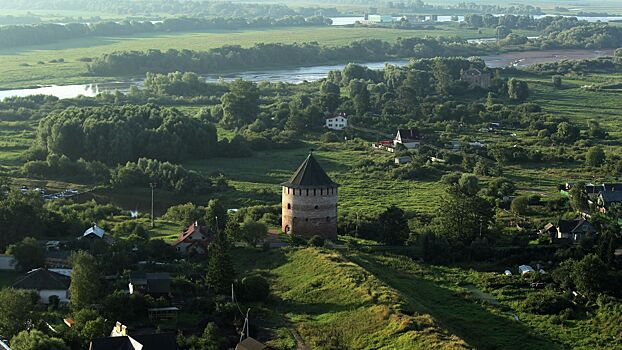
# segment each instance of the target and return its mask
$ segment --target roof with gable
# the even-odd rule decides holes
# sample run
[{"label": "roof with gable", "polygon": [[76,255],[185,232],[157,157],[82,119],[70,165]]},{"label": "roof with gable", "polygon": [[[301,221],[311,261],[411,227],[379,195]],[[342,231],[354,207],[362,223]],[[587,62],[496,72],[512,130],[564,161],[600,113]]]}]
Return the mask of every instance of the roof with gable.
[{"label": "roof with gable", "polygon": [[93,339],[90,344],[89,350],[179,350],[176,341],[176,337],[174,333],[161,333],[159,334],[138,335],[101,338]]},{"label": "roof with gable", "polygon": [[580,230],[584,225],[588,225],[590,231],[593,231],[594,229],[592,225],[589,222],[582,218],[576,218],[578,219],[566,220],[559,220],[558,226],[559,232],[564,233],[574,233]]},{"label": "roof with gable", "polygon": [[145,290],[150,293],[161,294],[167,294],[171,292],[171,277],[169,273],[165,272],[154,273],[136,272],[131,272],[129,277],[130,281],[133,285],[145,287]]},{"label": "roof with gable", "polygon": [[312,154],[309,154],[308,156],[295,172],[289,181],[282,183],[282,186],[293,188],[332,188],[340,186],[331,180]]},{"label": "roof with gable", "polygon": [[[206,228],[201,226],[196,221],[188,227],[185,231],[181,233],[178,239],[171,245],[175,246],[183,242],[190,243],[199,243],[206,244],[209,240]],[[206,238],[202,240],[191,240],[190,238],[195,231],[200,233]]]},{"label": "roof with gable", "polygon": [[17,280],[12,286],[14,288],[32,290],[66,290],[69,288],[70,278],[58,273],[50,271],[44,268],[39,268],[29,272],[24,276]]},{"label": "roof with gable", "polygon": [[409,140],[419,140],[422,138],[420,132],[416,129],[399,129],[396,136],[396,140],[399,140],[403,142]]},{"label": "roof with gable", "polygon": [[268,347],[260,342],[251,337],[247,337],[247,338],[238,343],[235,349],[236,350],[263,350],[268,349]]},{"label": "roof with gable", "polygon": [[83,233],[82,237],[86,237],[92,234],[102,239],[105,234],[105,231],[101,228],[95,224],[93,225]]}]

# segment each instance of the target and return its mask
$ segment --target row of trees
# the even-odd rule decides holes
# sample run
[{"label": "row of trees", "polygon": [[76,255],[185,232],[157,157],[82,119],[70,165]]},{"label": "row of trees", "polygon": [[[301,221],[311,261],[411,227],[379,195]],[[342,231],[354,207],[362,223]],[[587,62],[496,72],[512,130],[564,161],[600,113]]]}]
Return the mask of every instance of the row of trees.
[{"label": "row of trees", "polygon": [[199,74],[267,67],[318,64],[351,60],[361,61],[365,60],[376,61],[405,57],[468,56],[479,54],[484,51],[469,45],[462,39],[428,38],[401,38],[394,43],[373,39],[355,41],[343,46],[324,46],[316,42],[287,44],[276,43],[268,44],[260,43],[248,48],[237,46],[227,46],[206,51],[170,50],[163,52],[159,50],[120,52],[105,54],[95,59],[88,67],[90,74],[110,76],[144,74],[148,72],[157,73],[167,73],[177,71],[194,72]]},{"label": "row of trees", "polygon": [[168,18],[161,21],[142,21],[128,20],[120,22],[75,23],[59,24],[50,23],[27,25],[9,25],[0,27],[0,45],[5,48],[51,43],[56,41],[88,37],[130,35],[159,32],[173,32],[251,28],[268,27],[299,26],[311,26],[328,25],[332,23],[330,19],[322,16],[315,16],[306,18],[302,16],[288,16],[278,18],[268,17],[246,18],[242,17],[178,18]]},{"label": "row of trees", "polygon": [[1,0],[0,9],[16,9],[29,11],[54,9],[58,11],[83,11],[103,13],[115,13],[121,15],[160,14],[164,13],[178,15],[242,17],[252,18],[262,16],[281,17],[299,15],[313,15],[320,9],[330,15],[339,14],[335,8],[298,7],[293,9],[283,4],[270,4],[252,3],[218,2],[166,0],[154,0],[146,2],[137,2],[129,0],[106,0],[102,1],[96,0],[18,0],[14,1],[8,0]]}]

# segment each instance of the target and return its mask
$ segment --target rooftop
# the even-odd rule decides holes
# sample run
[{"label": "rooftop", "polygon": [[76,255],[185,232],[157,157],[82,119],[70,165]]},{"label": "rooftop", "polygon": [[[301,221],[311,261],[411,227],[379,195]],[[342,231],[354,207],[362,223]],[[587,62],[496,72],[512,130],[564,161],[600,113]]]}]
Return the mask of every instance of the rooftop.
[{"label": "rooftop", "polygon": [[286,182],[282,183],[282,186],[293,188],[332,188],[340,186],[331,180],[312,154],[309,154],[303,163],[299,167],[290,179]]},{"label": "rooftop", "polygon": [[69,288],[70,278],[61,274],[42,268],[38,268],[27,273],[27,275],[20,278],[11,286],[14,288],[32,290],[65,290]]}]

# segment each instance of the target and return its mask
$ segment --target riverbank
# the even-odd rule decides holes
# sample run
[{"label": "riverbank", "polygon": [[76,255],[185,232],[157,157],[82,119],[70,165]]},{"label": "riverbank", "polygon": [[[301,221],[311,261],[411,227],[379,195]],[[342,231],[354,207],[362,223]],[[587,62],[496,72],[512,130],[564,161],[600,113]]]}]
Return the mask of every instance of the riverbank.
[{"label": "riverbank", "polygon": [[[0,88],[10,88],[14,89],[42,85],[62,85],[109,82],[119,79],[115,77],[99,77],[95,78],[88,76],[86,67],[89,60],[107,53],[122,51],[141,51],[156,49],[165,51],[170,49],[203,51],[228,45],[237,45],[248,48],[259,42],[268,43],[297,43],[317,41],[326,46],[342,46],[358,40],[369,39],[377,39],[394,43],[398,38],[413,37],[446,37],[457,36],[468,39],[495,37],[494,29],[476,30],[455,28],[451,24],[427,30],[406,30],[386,28],[350,28],[340,27],[302,28],[298,27],[262,30],[220,31],[180,33],[170,34],[163,33],[128,37],[103,37],[68,40],[61,43],[11,49],[0,50]],[[537,35],[537,33],[521,32],[525,36]]]},{"label": "riverbank", "polygon": [[[127,91],[132,86],[142,87],[144,77],[130,77],[120,81],[117,77],[84,77],[83,84],[68,84],[44,86],[32,88],[0,90],[0,100],[13,96],[26,96],[40,94],[52,95],[62,99],[67,98],[73,98],[81,95],[91,97],[103,92],[112,92],[116,90],[123,92]],[[275,69],[269,69],[238,72],[224,72],[220,74],[211,74],[203,77],[209,82],[216,82],[220,80],[228,81],[239,79],[257,82],[266,81],[296,84],[308,81],[315,81],[325,78],[331,70],[342,70],[347,63],[336,63],[304,67],[294,67]],[[509,52],[492,55],[481,56],[488,66],[493,68],[512,67],[525,67],[533,64],[578,59],[589,59],[613,54],[613,50],[545,50],[541,51],[527,51]],[[381,69],[387,64],[402,66],[408,63],[408,59],[395,60],[378,62],[358,62],[356,63],[377,70]]]}]

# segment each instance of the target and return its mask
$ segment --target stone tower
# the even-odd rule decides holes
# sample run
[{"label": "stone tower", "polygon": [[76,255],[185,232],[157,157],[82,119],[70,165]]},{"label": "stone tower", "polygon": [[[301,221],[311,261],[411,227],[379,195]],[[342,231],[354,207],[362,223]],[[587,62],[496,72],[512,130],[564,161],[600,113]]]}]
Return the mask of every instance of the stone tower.
[{"label": "stone tower", "polygon": [[331,239],[337,238],[337,222],[338,184],[332,181],[319,164],[313,155],[309,155],[292,176],[289,181],[282,183],[282,232],[308,238],[314,235],[319,235]]}]

